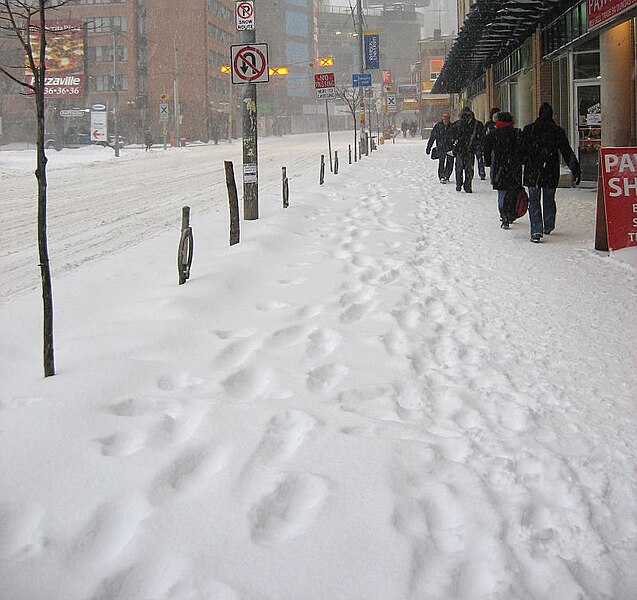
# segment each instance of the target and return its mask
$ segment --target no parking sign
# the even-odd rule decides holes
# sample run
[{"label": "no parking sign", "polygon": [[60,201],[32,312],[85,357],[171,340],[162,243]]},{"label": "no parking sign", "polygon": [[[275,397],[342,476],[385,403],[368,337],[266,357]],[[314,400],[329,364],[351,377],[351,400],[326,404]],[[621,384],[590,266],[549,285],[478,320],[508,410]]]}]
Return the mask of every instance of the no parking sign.
[{"label": "no parking sign", "polygon": [[237,0],[235,3],[236,27],[238,31],[247,30],[254,30],[255,26],[254,7],[254,2],[251,0]]}]

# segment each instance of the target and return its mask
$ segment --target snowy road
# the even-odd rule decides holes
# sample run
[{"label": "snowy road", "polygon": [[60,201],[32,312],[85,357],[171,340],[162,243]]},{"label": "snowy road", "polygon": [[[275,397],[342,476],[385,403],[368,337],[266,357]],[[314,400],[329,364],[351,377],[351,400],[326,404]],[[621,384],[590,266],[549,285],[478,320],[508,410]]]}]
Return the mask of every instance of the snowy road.
[{"label": "snowy road", "polygon": [[[261,219],[242,223],[242,243],[229,249],[225,194],[214,205],[209,190],[216,178],[199,174],[214,147],[78,168],[74,177],[93,177],[80,203],[93,205],[93,194],[108,204],[108,189],[133,190],[123,208],[145,193],[146,210],[128,211],[132,234],[108,236],[120,210],[100,210],[104,226],[86,210],[78,236],[103,240],[74,264],[64,242],[75,234],[72,215],[58,213],[55,261],[65,252],[66,276],[54,279],[58,375],[42,379],[38,291],[6,294],[0,313],[0,595],[3,600],[457,600],[633,600],[637,595],[637,369],[634,320],[637,313],[637,270],[620,259],[593,251],[594,192],[559,189],[557,229],[546,241],[530,244],[527,218],[501,231],[494,192],[479,180],[470,196],[440,184],[420,140],[400,140],[317,186],[319,138],[272,140],[262,172],[272,171],[272,184],[264,187]],[[181,203],[193,205],[196,250],[191,280],[179,287],[174,263]],[[294,166],[290,209],[281,209],[278,188],[282,161]],[[183,160],[172,182],[167,165]],[[132,247],[144,229],[156,234]],[[14,289],[26,287],[16,275]]]},{"label": "snowy road", "polygon": [[[227,215],[227,196],[223,160],[233,160],[237,185],[241,186],[241,142],[235,140],[233,144],[195,146],[165,151],[157,145],[148,153],[136,148],[124,148],[119,160],[114,158],[112,149],[92,147],[65,150],[60,154],[53,150],[48,151],[48,231],[51,262],[54,277],[87,262],[131,246],[171,227],[178,230],[181,222],[181,206],[190,205],[193,215],[223,209]],[[36,287],[39,282],[37,246],[37,190],[34,175],[34,150],[20,152],[0,152],[0,210],[3,215],[3,227],[0,233],[0,302],[13,294]],[[286,166],[291,180],[301,172],[314,171],[318,179],[320,153],[325,152],[326,134],[265,138],[260,141],[260,192],[266,198],[280,193],[281,166]],[[335,150],[346,160],[350,134],[333,133]]]}]

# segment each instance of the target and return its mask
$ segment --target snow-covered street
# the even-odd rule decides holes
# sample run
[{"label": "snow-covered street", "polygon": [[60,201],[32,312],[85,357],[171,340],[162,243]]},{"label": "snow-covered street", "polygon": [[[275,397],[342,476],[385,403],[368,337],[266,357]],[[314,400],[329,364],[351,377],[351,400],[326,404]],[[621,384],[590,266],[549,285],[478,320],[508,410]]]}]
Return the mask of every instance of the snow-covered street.
[{"label": "snow-covered street", "polygon": [[[119,161],[101,147],[50,153],[49,228],[55,311],[56,377],[42,377],[41,310],[36,247],[36,189],[29,155],[0,151],[0,205],[5,216],[0,241],[0,594],[1,600],[633,600],[637,595],[637,350],[634,321],[637,314],[637,262],[634,248],[610,256],[594,251],[595,190],[558,189],[557,229],[540,244],[529,244],[528,217],[501,231],[494,192],[486,181],[475,180],[472,195],[441,185],[421,139],[397,139],[355,165],[347,165],[348,133],[334,135],[342,172],[318,185],[319,157],[326,145],[324,134],[260,140],[260,220],[241,222],[241,243],[230,248],[223,160],[233,160],[239,183],[241,143],[163,149],[125,149]],[[178,286],[176,259],[182,205],[191,205],[195,247],[191,280]],[[290,208],[281,209],[281,166],[290,176]]]}]

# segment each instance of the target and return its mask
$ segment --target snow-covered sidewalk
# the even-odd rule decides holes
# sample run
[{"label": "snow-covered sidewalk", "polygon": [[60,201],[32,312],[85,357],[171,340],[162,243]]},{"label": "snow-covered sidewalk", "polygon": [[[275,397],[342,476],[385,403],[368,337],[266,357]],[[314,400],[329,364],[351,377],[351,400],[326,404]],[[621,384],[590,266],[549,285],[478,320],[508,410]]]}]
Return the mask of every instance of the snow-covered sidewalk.
[{"label": "snow-covered sidewalk", "polygon": [[[341,164],[341,173],[319,188],[316,152],[310,137],[294,141],[305,160],[291,176],[291,207],[283,211],[277,186],[264,187],[259,221],[242,222],[241,243],[229,249],[225,203],[193,214],[195,253],[191,281],[178,287],[175,260],[179,229],[166,230],[166,213],[148,208],[150,237],[136,244],[95,236],[95,252],[54,279],[57,376],[41,378],[40,294],[16,279],[0,307],[0,595],[3,600],[403,600],[583,600],[633,600],[637,594],[637,452],[635,316],[637,312],[637,271],[618,254],[610,258],[593,251],[594,191],[558,190],[558,225],[553,235],[540,245],[529,244],[527,217],[507,231],[499,229],[495,195],[486,182],[474,181],[474,195],[440,185],[421,140],[397,140],[355,165]],[[201,148],[154,159],[163,168],[155,186],[145,174],[150,158],[127,161],[129,183],[139,177],[149,197],[159,198],[175,176],[183,198],[206,198],[203,179],[182,175],[204,170],[209,158]],[[78,204],[85,205],[99,186],[126,187],[113,170],[95,163]],[[263,166],[277,173],[286,140],[264,142]],[[2,260],[13,250],[0,247]]]}]

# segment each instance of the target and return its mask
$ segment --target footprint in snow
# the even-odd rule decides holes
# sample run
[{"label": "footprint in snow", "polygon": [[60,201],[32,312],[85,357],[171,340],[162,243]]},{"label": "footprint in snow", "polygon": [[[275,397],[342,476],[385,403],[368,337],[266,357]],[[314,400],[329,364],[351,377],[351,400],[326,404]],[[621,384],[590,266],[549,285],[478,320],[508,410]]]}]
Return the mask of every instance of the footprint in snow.
[{"label": "footprint in snow", "polygon": [[72,564],[75,569],[82,570],[95,564],[104,565],[116,558],[133,539],[140,523],[151,514],[152,509],[143,498],[118,502],[105,503],[97,508],[76,534],[68,552],[67,563]]},{"label": "footprint in snow", "polygon": [[341,336],[337,331],[325,328],[326,329],[316,329],[309,334],[306,349],[306,355],[310,358],[323,358],[333,353],[340,343],[341,341]]},{"label": "footprint in snow", "polygon": [[0,507],[0,559],[6,559],[12,557],[31,557],[37,555],[48,545],[48,541],[44,536],[42,530],[42,521],[44,514],[40,507],[7,502],[1,502]]},{"label": "footprint in snow", "polygon": [[248,517],[251,540],[258,544],[278,542],[298,536],[311,525],[321,508],[328,494],[328,484],[324,479],[317,476],[306,474],[287,474],[258,502],[248,511]]},{"label": "footprint in snow", "polygon": [[132,431],[115,433],[96,440],[100,446],[101,455],[112,457],[124,457],[133,455],[145,446],[146,436],[141,430],[134,430]]},{"label": "footprint in snow", "polygon": [[202,446],[188,449],[173,459],[155,479],[150,488],[149,497],[153,503],[157,504],[167,499],[173,494],[186,493],[207,481],[222,469],[227,463],[226,453],[218,449],[214,452],[210,450],[209,446]]},{"label": "footprint in snow", "polygon": [[336,364],[326,364],[318,367],[309,371],[307,375],[307,389],[311,392],[317,393],[329,391],[339,384],[342,379],[348,374],[349,370],[344,365]]}]

